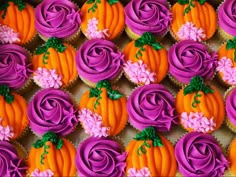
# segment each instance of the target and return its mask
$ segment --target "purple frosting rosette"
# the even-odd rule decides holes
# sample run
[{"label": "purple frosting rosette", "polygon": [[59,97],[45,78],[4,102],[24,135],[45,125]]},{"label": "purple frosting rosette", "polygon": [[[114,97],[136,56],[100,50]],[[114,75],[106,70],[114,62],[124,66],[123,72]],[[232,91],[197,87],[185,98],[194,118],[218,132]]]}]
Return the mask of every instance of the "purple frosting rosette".
[{"label": "purple frosting rosette", "polygon": [[235,89],[232,89],[226,98],[226,107],[225,105],[227,117],[233,125],[236,125],[236,87],[233,88]]}]

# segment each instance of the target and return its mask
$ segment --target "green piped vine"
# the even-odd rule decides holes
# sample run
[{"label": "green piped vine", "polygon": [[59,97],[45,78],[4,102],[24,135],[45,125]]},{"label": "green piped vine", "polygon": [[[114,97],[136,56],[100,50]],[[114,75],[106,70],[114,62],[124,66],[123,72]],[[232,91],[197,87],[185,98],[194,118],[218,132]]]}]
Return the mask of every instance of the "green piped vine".
[{"label": "green piped vine", "polygon": [[[178,3],[182,5],[188,4],[188,5],[184,10],[184,15],[187,14],[192,10],[190,9],[195,7],[195,5],[193,3],[194,0],[178,0]],[[207,1],[205,0],[198,0],[201,6],[202,5]]]},{"label": "green piped vine", "polygon": [[[101,1],[102,0],[88,0],[87,3],[88,4],[93,4],[91,8],[88,9],[88,12],[93,11],[91,12],[95,12],[97,8],[97,4],[99,3],[100,5]],[[120,0],[107,0],[110,5],[112,5],[118,2]]]},{"label": "green piped vine", "polygon": [[45,144],[49,141],[53,143],[59,151],[62,147],[64,142],[63,141],[63,140],[58,137],[55,133],[49,131],[47,132],[43,135],[42,140],[37,140],[33,145],[34,148],[39,149],[37,148],[42,148],[43,146],[44,150],[43,154],[41,154],[40,162],[43,166],[44,163],[45,155],[49,154],[48,153],[47,149],[48,149],[51,147]]},{"label": "green piped vine", "polygon": [[26,6],[24,2],[21,0],[3,0],[5,1],[1,2],[0,7],[0,11],[4,11],[2,15],[3,20],[4,19],[6,15],[7,9],[9,6],[9,2],[13,2],[14,4],[18,6],[18,10],[22,11]]},{"label": "green piped vine", "polygon": [[5,101],[10,104],[14,101],[14,97],[11,93],[10,88],[6,85],[0,85],[0,95],[3,96]]},{"label": "green piped vine", "polygon": [[48,48],[53,48],[57,50],[57,51],[61,53],[65,51],[66,47],[63,45],[59,39],[55,37],[50,37],[52,38],[49,38],[47,42],[42,46],[38,47],[35,52],[36,55],[43,54],[44,54],[43,57],[43,63],[45,64],[49,63],[47,62],[48,58],[49,53],[50,54],[48,50],[50,49]]},{"label": "green piped vine", "polygon": [[97,105],[98,105],[100,104],[99,100],[103,98],[101,96],[102,90],[100,89],[105,88],[106,88],[107,92],[109,98],[113,100],[116,100],[122,97],[123,95],[117,90],[113,90],[111,85],[109,81],[105,80],[103,80],[98,82],[95,88],[90,88],[89,98],[93,97],[97,97],[94,105],[94,109],[96,109]]},{"label": "green piped vine", "polygon": [[151,140],[154,147],[159,146],[163,146],[163,144],[160,138],[157,134],[156,129],[154,127],[150,126],[150,127],[145,128],[142,132],[138,133],[134,139],[139,141],[142,140],[144,141],[142,145],[138,148],[137,153],[138,155],[142,154],[146,154],[147,151],[146,148],[150,148],[151,146],[148,142],[147,144],[147,140]]},{"label": "green piped vine", "polygon": [[192,107],[196,108],[197,104],[198,104],[201,102],[196,98],[201,97],[201,96],[202,95],[197,92],[201,91],[205,94],[213,93],[215,91],[210,88],[210,87],[205,85],[203,80],[200,76],[196,76],[192,78],[189,85],[185,87],[183,92],[184,94],[185,95],[193,93],[195,93],[194,100],[192,103]]},{"label": "green piped vine", "polygon": [[145,32],[139,39],[135,40],[135,47],[139,47],[138,53],[137,51],[135,58],[136,56],[136,59],[139,59],[139,57],[142,57],[142,51],[145,51],[144,47],[145,45],[149,45],[150,46],[154,48],[152,49],[159,50],[163,48],[163,47],[160,43],[156,41],[155,37],[152,33],[148,32]]},{"label": "green piped vine", "polygon": [[235,39],[229,40],[228,41],[227,40],[226,49],[230,50],[228,49],[234,49],[234,62],[236,62],[236,37],[233,38]]}]

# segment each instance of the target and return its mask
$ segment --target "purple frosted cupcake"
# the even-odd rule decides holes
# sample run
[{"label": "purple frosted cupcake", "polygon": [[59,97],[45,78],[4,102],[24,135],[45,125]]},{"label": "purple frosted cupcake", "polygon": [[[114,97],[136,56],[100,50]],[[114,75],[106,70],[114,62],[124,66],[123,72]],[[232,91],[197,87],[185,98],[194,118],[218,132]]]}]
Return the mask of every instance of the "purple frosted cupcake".
[{"label": "purple frosted cupcake", "polygon": [[134,40],[138,39],[145,32],[150,32],[156,36],[161,37],[162,37],[168,32],[170,23],[171,21],[171,14],[169,10],[168,3],[164,0],[132,0],[126,5],[125,10],[125,16],[126,32],[129,37]]},{"label": "purple frosted cupcake", "polygon": [[70,134],[75,128],[78,122],[78,112],[74,105],[73,101],[71,97],[67,92],[57,89],[49,88],[50,89],[45,89],[38,92],[35,95],[29,103],[27,111],[31,128],[33,132],[37,135],[42,135],[47,132],[50,131],[59,135],[64,136]]},{"label": "purple frosted cupcake", "polygon": [[123,177],[125,176],[125,172],[126,162],[125,162],[127,154],[126,152],[123,152],[121,146],[115,141],[111,139],[107,138],[100,138],[90,137],[82,142],[78,147],[75,161],[79,176],[84,176],[88,177],[88,176],[111,177],[111,176],[118,177]]},{"label": "purple frosted cupcake", "polygon": [[21,89],[26,88],[30,81],[29,79],[32,73],[30,61],[30,55],[27,50],[20,46],[15,44],[2,44],[4,45],[0,45],[0,85],[4,84],[13,89],[17,90]]},{"label": "purple frosted cupcake", "polygon": [[117,81],[120,77],[122,73],[122,66],[124,62],[124,56],[118,49],[115,44],[110,41],[102,39],[92,39],[94,40],[89,40],[84,43],[83,44],[79,49],[77,52],[76,56],[76,60],[77,68],[80,78],[88,85],[93,87],[97,84],[96,83],[102,80],[108,80],[112,82],[113,83]]},{"label": "purple frosted cupcake", "polygon": [[137,129],[141,131],[142,130],[150,126],[156,127],[157,131],[164,132],[170,131],[174,124],[178,124],[178,117],[175,110],[175,100],[171,93],[162,85],[158,84],[152,84],[144,86],[136,88],[128,99],[127,105],[127,109],[130,123]]},{"label": "purple frosted cupcake", "polygon": [[232,87],[226,92],[225,97],[225,104],[226,114],[227,120],[226,118],[226,123],[231,130],[235,132],[236,132],[236,87]]},{"label": "purple frosted cupcake", "polygon": [[212,51],[213,52],[209,52],[208,48],[204,44],[190,40],[184,40],[177,43],[170,48],[168,53],[169,67],[169,71],[171,80],[178,85],[184,85],[189,84],[191,79],[195,76],[200,76],[205,80],[210,80],[214,77],[218,59],[216,52]]},{"label": "purple frosted cupcake", "polygon": [[219,177],[223,175],[225,171],[228,167],[228,162],[215,138],[209,134],[205,134],[196,132],[192,132],[187,134],[180,139],[177,143],[175,149],[175,154],[178,165],[178,169],[180,173],[184,176],[188,176],[195,177],[199,176],[210,177]]},{"label": "purple frosted cupcake", "polygon": [[68,41],[74,40],[78,35],[79,34],[81,21],[80,14],[78,7],[72,2],[68,0],[43,0],[35,9],[35,26],[40,35],[43,40],[47,40],[48,38],[53,37],[64,39]]}]

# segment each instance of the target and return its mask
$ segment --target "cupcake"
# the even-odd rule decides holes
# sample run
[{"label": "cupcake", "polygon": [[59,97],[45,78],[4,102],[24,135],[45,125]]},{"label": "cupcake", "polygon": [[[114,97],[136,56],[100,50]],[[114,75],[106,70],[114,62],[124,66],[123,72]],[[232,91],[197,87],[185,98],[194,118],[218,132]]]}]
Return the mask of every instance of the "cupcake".
[{"label": "cupcake", "polygon": [[215,73],[215,70],[217,66],[217,55],[215,51],[210,52],[207,47],[204,44],[190,40],[184,40],[177,43],[170,48],[168,53],[169,67],[169,71],[171,80],[176,84],[180,86],[181,86],[188,84],[193,76],[200,76],[205,80],[210,80],[214,77]]},{"label": "cupcake", "polygon": [[175,155],[178,165],[178,169],[181,174],[185,177],[192,176],[192,177],[203,176],[213,176],[218,177],[223,176],[224,173],[228,166],[228,162],[221,149],[220,146],[217,141],[214,137],[208,134],[205,134],[197,132],[193,132],[187,134],[180,139],[177,143],[175,147]]},{"label": "cupcake", "polygon": [[236,38],[232,39],[234,40],[229,40],[221,46],[219,50],[218,51],[219,58],[218,61],[218,66],[216,70],[218,71],[217,75],[222,84],[227,86],[231,86],[236,85]]},{"label": "cupcake", "polygon": [[126,148],[126,151],[128,155],[126,159],[126,175],[130,177],[139,176],[163,176],[168,177],[166,176],[172,177],[176,175],[177,169],[177,165],[176,160],[174,154],[174,147],[165,137],[157,135],[155,128],[151,127],[148,127],[141,132],[137,134],[135,138],[129,142]]},{"label": "cupcake", "polygon": [[82,81],[86,84],[92,87],[96,86],[97,83],[102,80],[108,80],[112,82],[113,83],[117,81],[121,76],[122,72],[122,67],[124,60],[124,56],[118,49],[115,44],[110,41],[102,39],[92,39],[94,40],[89,40],[82,44],[82,45],[79,49],[76,54],[76,59],[77,69],[80,77]]},{"label": "cupcake", "polygon": [[184,128],[188,131],[193,131],[206,133],[210,133],[218,129],[222,124],[224,120],[225,115],[224,102],[222,97],[218,90],[214,87],[205,85],[202,78],[198,76],[192,78],[190,84],[184,88],[179,91],[176,96],[176,104],[175,102],[176,110],[179,115],[180,122],[183,128]]},{"label": "cupcake", "polygon": [[5,176],[3,177],[12,176],[25,176],[26,174],[27,168],[26,164],[23,159],[23,158],[19,156],[17,151],[15,147],[13,145],[6,141],[0,141],[0,166],[1,164],[0,176]]},{"label": "cupcake", "polygon": [[236,176],[236,139],[234,139],[231,143],[229,147],[229,151],[228,155],[229,159],[229,165],[230,163],[229,167],[231,173],[232,172],[231,176],[232,174],[232,176]]},{"label": "cupcake", "polygon": [[236,132],[236,87],[231,87],[225,94],[225,102],[226,118],[227,116],[226,120],[226,123],[231,130],[235,132]]},{"label": "cupcake", "polygon": [[55,134],[51,132],[48,132],[43,135],[42,139],[36,141],[32,146],[29,153],[28,160],[28,164],[29,168],[28,171],[28,175],[33,177],[44,176],[50,177],[55,176],[76,176],[75,158],[76,154],[76,150],[72,143],[66,139],[64,138],[60,138]]},{"label": "cupcake", "polygon": [[0,85],[4,84],[8,86],[10,88],[18,91],[26,89],[29,86],[30,82],[30,78],[32,73],[31,64],[31,57],[28,51],[22,47],[18,45],[14,44],[2,44],[4,45],[0,45]]},{"label": "cupcake", "polygon": [[236,16],[235,18],[236,13],[235,11],[236,5],[236,1],[234,0],[224,0],[224,2],[219,6],[218,13],[218,22],[219,26],[218,31],[219,36],[224,40],[226,40],[233,39],[236,34]]},{"label": "cupcake", "polygon": [[168,71],[168,59],[167,50],[159,43],[156,40],[152,33],[146,32],[140,37],[140,38],[134,41],[131,41],[124,49],[125,64],[124,65],[124,73],[127,78],[133,83],[139,85],[146,85],[152,83],[158,83],[162,81],[166,75]]},{"label": "cupcake", "polygon": [[53,37],[48,39],[48,40],[44,45],[37,48],[32,58],[33,68],[33,79],[34,81],[39,87],[44,88],[61,88],[59,87],[67,88],[74,84],[77,79],[78,75],[75,61],[76,49],[70,45],[66,43],[61,43],[58,38]]},{"label": "cupcake", "polygon": [[170,131],[174,124],[178,124],[178,116],[175,110],[175,100],[171,93],[163,85],[157,84],[149,84],[151,85],[142,86],[135,89],[129,97],[127,103],[127,110],[129,117],[129,121],[133,127],[139,130],[142,130],[152,125],[157,131],[161,132],[165,132]]},{"label": "cupcake", "polygon": [[79,36],[80,26],[81,23],[80,12],[77,6],[72,1],[68,0],[45,0],[35,7],[35,27],[39,34],[42,39],[46,41],[48,40],[48,38],[54,37],[62,39],[66,41],[70,41],[75,40],[76,37]]},{"label": "cupcake", "polygon": [[92,88],[84,93],[83,94],[80,100],[79,107],[80,112],[79,113],[79,120],[85,130],[85,132],[91,136],[100,137],[114,136],[120,133],[124,128],[126,124],[128,119],[128,115],[126,109],[126,97],[117,90],[112,88],[108,81],[104,80],[99,82],[95,88]]},{"label": "cupcake", "polygon": [[95,137],[90,137],[81,142],[78,147],[75,160],[77,171],[78,169],[78,175],[87,177],[89,176],[112,177],[110,176],[119,177],[124,177],[125,175],[125,169],[126,165],[125,160],[127,155],[124,151],[123,153],[121,146],[114,140],[108,138],[102,137],[101,138]]},{"label": "cupcake", "polygon": [[[30,5],[27,3],[22,2],[22,0],[17,0],[19,1],[5,1],[1,3],[2,9],[1,7],[0,14],[0,39],[1,43],[16,43],[22,45],[30,44],[28,43],[31,42],[36,35],[36,30],[34,25],[35,21],[34,14],[34,8]],[[10,34],[11,34],[11,36],[7,38],[3,36]]]},{"label": "cupcake", "polygon": [[9,141],[10,140],[14,140],[19,137],[25,132],[28,125],[28,119],[26,111],[27,107],[27,103],[25,99],[21,96],[20,95],[10,91],[9,87],[6,85],[0,85],[0,107],[1,105],[0,114],[0,140],[5,140]]},{"label": "cupcake", "polygon": [[124,9],[122,4],[117,0],[88,0],[88,1],[84,3],[81,9],[81,18],[82,16],[81,30],[85,36],[89,39],[106,39],[111,40],[115,38],[121,34],[124,28],[124,19],[125,21],[124,13]]},{"label": "cupcake", "polygon": [[170,30],[172,37],[179,41],[181,40],[185,40],[204,41],[210,39],[214,34],[216,30],[217,26],[217,17],[215,9],[207,2],[205,0],[203,1],[192,0],[190,1],[179,1],[174,4],[171,9],[171,12],[173,16],[173,19],[170,26]]},{"label": "cupcake", "polygon": [[70,94],[62,90],[51,88],[38,91],[32,98],[28,106],[27,112],[29,119],[30,128],[35,134],[40,136],[49,131],[53,132],[59,135],[64,136],[70,134],[75,128],[78,122],[78,112],[74,105],[73,101]]}]

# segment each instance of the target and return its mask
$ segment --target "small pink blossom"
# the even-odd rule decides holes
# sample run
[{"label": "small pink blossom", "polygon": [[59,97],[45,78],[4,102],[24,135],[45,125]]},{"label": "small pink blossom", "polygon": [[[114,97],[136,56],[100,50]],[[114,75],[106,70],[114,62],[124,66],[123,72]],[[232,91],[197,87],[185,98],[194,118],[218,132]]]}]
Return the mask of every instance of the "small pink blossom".
[{"label": "small pink blossom", "polygon": [[89,136],[100,137],[107,137],[109,134],[109,128],[107,127],[103,127],[102,124],[102,117],[96,113],[95,113],[88,109],[84,108],[80,111],[79,112],[79,120],[82,124],[83,128],[85,129],[85,133],[91,135]]},{"label": "small pink blossom", "polygon": [[0,43],[4,44],[8,43],[12,44],[10,43],[20,42],[19,35],[19,33],[13,32],[15,31],[11,28],[5,25],[1,25],[0,23]]},{"label": "small pink blossom", "polygon": [[2,127],[4,126],[1,125],[2,119],[1,117],[0,120],[0,140],[4,140],[9,141],[12,137],[13,139],[14,133],[13,132],[13,128],[9,126]]},{"label": "small pink blossom", "polygon": [[31,174],[31,177],[53,177],[54,173],[49,169],[46,170],[41,172],[40,171],[39,169],[35,169]]},{"label": "small pink blossom", "polygon": [[109,37],[108,30],[109,29],[105,29],[98,31],[98,29],[97,24],[98,26],[98,21],[95,17],[93,18],[89,20],[88,19],[88,23],[87,28],[85,33],[88,38],[91,39],[106,39],[104,38]]},{"label": "small pink blossom", "polygon": [[216,71],[224,72],[224,71],[232,68],[233,67],[233,63],[232,63],[231,59],[230,59],[226,57],[222,57],[218,62],[218,67],[217,65]]},{"label": "small pink blossom", "polygon": [[143,169],[137,170],[134,168],[130,168],[128,171],[128,177],[150,177],[151,175],[149,169],[146,167],[141,168]]}]

